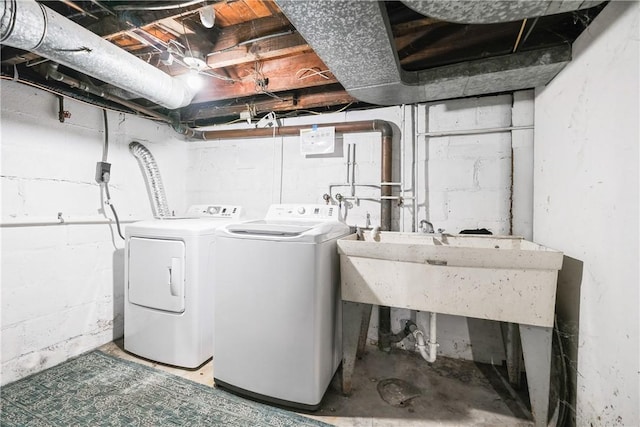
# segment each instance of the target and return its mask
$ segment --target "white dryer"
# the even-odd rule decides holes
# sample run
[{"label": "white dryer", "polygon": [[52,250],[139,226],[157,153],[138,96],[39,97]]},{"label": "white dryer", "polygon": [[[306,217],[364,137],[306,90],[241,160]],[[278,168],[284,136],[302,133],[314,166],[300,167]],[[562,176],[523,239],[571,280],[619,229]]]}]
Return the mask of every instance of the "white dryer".
[{"label": "white dryer", "polygon": [[215,229],[240,219],[241,208],[237,206],[213,205],[197,205],[188,209],[187,216],[182,218],[170,217],[134,223],[126,227],[125,256],[125,290],[124,347],[126,351],[162,363],[189,368],[198,367],[213,355],[213,261],[215,257]]},{"label": "white dryer", "polygon": [[214,295],[214,379],[216,386],[263,401],[310,410],[316,410],[341,360],[341,310],[339,286],[339,262],[336,240],[348,234],[351,228],[338,220],[338,207],[325,205],[272,205],[264,220],[228,225],[216,230],[218,254],[214,260],[216,280]]}]

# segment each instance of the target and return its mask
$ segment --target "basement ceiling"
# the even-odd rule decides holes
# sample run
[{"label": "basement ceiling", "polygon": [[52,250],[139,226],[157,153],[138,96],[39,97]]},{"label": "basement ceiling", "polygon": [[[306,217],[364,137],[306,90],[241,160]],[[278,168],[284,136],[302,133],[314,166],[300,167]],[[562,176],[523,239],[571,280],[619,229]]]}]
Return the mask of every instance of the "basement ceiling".
[{"label": "basement ceiling", "polygon": [[[197,74],[203,84],[187,106],[169,109],[72,68],[56,64],[53,59],[3,44],[1,52],[2,77],[26,82],[101,106],[151,117],[169,117],[172,122],[194,127],[244,120],[249,116],[259,118],[272,111],[281,117],[375,106],[401,104],[508,91],[533,87],[548,82],[570,59],[571,44],[606,4],[599,1],[494,1],[408,0],[403,2],[290,0],[160,1],[63,0],[38,2],[171,76]],[[4,0],[5,13],[16,5],[15,0]],[[53,78],[56,72],[68,77],[64,83]],[[3,22],[2,35],[11,29],[9,23]]]}]

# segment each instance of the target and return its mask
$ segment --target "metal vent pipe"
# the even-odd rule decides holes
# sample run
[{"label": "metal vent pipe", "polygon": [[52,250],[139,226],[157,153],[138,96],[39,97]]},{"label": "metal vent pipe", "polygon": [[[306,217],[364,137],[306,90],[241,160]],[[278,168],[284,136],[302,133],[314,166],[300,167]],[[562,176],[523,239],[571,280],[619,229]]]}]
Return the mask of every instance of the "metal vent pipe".
[{"label": "metal vent pipe", "polygon": [[[384,2],[342,0],[320,1],[276,0],[277,5],[334,75],[349,94],[358,100],[377,105],[390,105],[409,104],[519,90],[546,85],[571,60],[571,46],[567,45],[521,52],[414,71],[405,71],[400,63],[393,34]],[[487,5],[486,1],[454,2],[454,5],[470,3]]]},{"label": "metal vent pipe", "polygon": [[61,15],[34,0],[3,0],[0,22],[0,43],[32,52],[130,92],[169,109],[175,109],[188,105],[196,93],[178,77],[172,77]]},{"label": "metal vent pipe", "polygon": [[130,143],[129,148],[132,154],[137,160],[145,178],[145,181],[152,204],[152,208],[154,217],[165,217],[172,216],[167,201],[166,196],[159,169],[157,164],[151,152],[143,145],[135,141]]},{"label": "metal vent pipe", "polygon": [[448,0],[401,0],[406,6],[423,15],[449,22],[475,24],[483,24],[509,22],[521,20],[527,18],[538,17],[568,12],[593,7],[601,4],[604,0],[512,0],[508,1]]}]

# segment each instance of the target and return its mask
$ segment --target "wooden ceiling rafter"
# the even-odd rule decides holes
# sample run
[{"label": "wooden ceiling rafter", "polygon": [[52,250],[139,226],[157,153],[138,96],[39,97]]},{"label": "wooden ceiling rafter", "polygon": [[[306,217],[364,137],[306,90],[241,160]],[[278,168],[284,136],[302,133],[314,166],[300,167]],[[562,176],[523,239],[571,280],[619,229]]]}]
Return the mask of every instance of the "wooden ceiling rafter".
[{"label": "wooden ceiling rafter", "polygon": [[333,84],[322,88],[308,88],[300,90],[280,92],[278,100],[264,95],[258,95],[248,98],[239,98],[192,105],[182,110],[182,119],[188,122],[196,122],[214,118],[227,118],[236,116],[250,108],[258,116],[272,111],[289,112],[301,110],[315,109],[325,107],[342,106],[359,102],[347,93],[339,84]]},{"label": "wooden ceiling rafter", "polygon": [[[356,102],[344,90],[321,60],[295,29],[273,0],[211,0],[208,4],[215,9],[216,15],[214,28],[204,28],[197,13],[204,3],[194,4],[187,8],[157,11],[149,10],[119,10],[114,14],[95,11],[100,20],[75,15],[59,1],[44,1],[46,5],[76,21],[81,25],[170,75],[179,75],[189,71],[181,58],[190,48],[203,54],[209,68],[202,72],[214,76],[206,77],[205,88],[197,95],[191,108],[204,108],[202,115],[211,114],[211,118],[228,116],[249,103],[259,102],[259,111],[292,111],[306,102],[309,109],[323,104],[328,107]],[[509,53],[522,22],[478,25],[454,24],[423,16],[411,10],[399,2],[386,1],[385,5],[398,58],[405,71],[418,71]],[[599,12],[595,10],[577,15],[587,21],[581,26],[576,24],[574,15],[566,14],[541,17],[523,49],[545,48],[572,41]],[[29,67],[47,60],[34,54],[7,47],[2,47],[2,63],[4,75],[11,75],[13,64],[26,73],[36,69]],[[161,52],[173,53],[174,62],[161,61]],[[139,99],[140,105],[159,108],[150,101]],[[95,12],[89,1],[79,1],[90,12]],[[230,106],[224,111],[215,109],[212,105]],[[119,1],[113,3],[125,7],[129,2]],[[189,112],[185,117],[194,117],[193,109]],[[71,72],[81,78],[83,73]],[[299,104],[297,96],[305,102]],[[42,75],[43,85],[48,85]]]},{"label": "wooden ceiling rafter", "polygon": [[400,60],[402,67],[407,70],[416,70],[445,65],[453,63],[455,58],[464,58],[464,60],[471,60],[486,56],[500,54],[508,54],[512,46],[511,42],[504,43],[512,34],[514,39],[519,28],[519,22],[497,26],[494,31],[478,31],[472,27],[465,27],[465,37],[460,37],[460,34],[450,33],[441,38],[432,40],[424,44],[421,50],[413,52]]},{"label": "wooden ceiling rafter", "polygon": [[234,47],[246,41],[285,31],[294,28],[286,19],[282,13],[268,17],[259,18],[255,20],[238,24],[233,26],[221,27],[214,43],[212,51],[220,51]]},{"label": "wooden ceiling rafter", "polygon": [[286,56],[290,56],[311,51],[311,49],[303,38],[297,33],[292,33],[264,40],[261,40],[209,55],[207,59],[207,63],[210,68],[214,69],[232,66],[257,60],[263,60],[276,58]]},{"label": "wooden ceiling rafter", "polygon": [[[299,54],[280,58],[264,60],[260,59],[261,73],[268,79],[267,90],[272,93],[288,90],[325,85],[338,82],[331,73],[328,79],[318,76],[302,79],[296,76],[296,72],[303,68],[315,68],[326,70],[326,66],[314,52],[306,52]],[[236,73],[240,78],[241,82],[230,82],[214,79],[194,97],[194,103],[206,102],[216,100],[256,95],[254,76],[255,72],[255,61],[251,61],[227,68],[236,68]]]}]

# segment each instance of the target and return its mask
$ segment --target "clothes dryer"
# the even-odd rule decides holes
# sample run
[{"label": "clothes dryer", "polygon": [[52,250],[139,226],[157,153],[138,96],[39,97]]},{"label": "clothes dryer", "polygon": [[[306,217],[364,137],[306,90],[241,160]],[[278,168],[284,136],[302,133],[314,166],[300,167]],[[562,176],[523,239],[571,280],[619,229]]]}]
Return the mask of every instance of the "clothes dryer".
[{"label": "clothes dryer", "polygon": [[126,227],[125,258],[125,294],[124,347],[127,351],[154,361],[186,368],[196,368],[213,356],[213,296],[214,278],[213,263],[215,256],[215,229],[226,224],[239,221],[241,210],[240,206],[212,205],[196,205],[188,209],[187,216],[182,218],[170,217],[134,223]]}]

